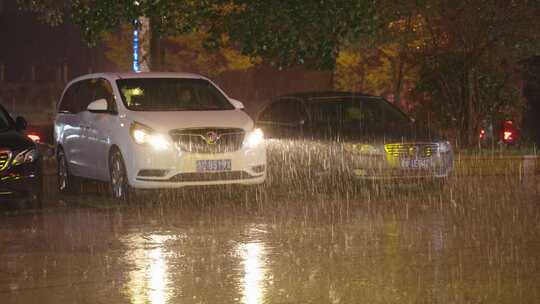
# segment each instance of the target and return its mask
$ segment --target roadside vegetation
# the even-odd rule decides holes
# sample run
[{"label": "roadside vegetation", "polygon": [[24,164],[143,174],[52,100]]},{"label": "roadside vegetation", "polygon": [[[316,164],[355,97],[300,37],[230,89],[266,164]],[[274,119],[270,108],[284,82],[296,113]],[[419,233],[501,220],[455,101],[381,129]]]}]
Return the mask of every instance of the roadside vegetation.
[{"label": "roadside vegetation", "polygon": [[[50,1],[18,0],[20,7],[35,12],[44,22],[54,26],[68,20],[78,25],[89,44],[103,43],[110,48],[108,57],[122,67],[128,68],[130,63],[130,31],[140,26],[139,17],[146,17],[149,21],[151,34],[148,42],[151,68],[155,70],[189,70],[214,75],[233,70],[243,70],[265,66],[284,68],[300,66],[326,71],[335,89],[360,91],[385,96],[415,117],[417,121],[430,127],[459,143],[459,147],[475,147],[478,143],[478,134],[484,123],[496,123],[502,119],[511,118],[519,122],[527,113],[539,110],[537,91],[529,90],[528,100],[524,99],[523,88],[535,83],[533,58],[539,55],[540,39],[539,2],[529,0],[507,1],[443,1],[439,0],[401,1],[346,0],[342,1],[287,1],[276,5],[271,1],[172,1]],[[524,129],[538,128],[537,122],[530,119]],[[539,140],[533,136],[524,136],[529,141]]]}]

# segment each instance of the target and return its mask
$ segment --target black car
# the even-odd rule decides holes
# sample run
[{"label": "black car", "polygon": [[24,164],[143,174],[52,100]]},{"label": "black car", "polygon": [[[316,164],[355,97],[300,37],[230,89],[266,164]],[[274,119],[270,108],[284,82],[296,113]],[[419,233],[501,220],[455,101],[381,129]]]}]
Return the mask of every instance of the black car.
[{"label": "black car", "polygon": [[396,179],[420,179],[443,180],[448,177],[453,167],[453,153],[450,143],[434,134],[429,130],[419,127],[402,111],[381,97],[348,92],[320,92],[316,93],[300,93],[282,96],[271,101],[257,116],[256,123],[264,132],[269,144],[269,167],[286,167],[277,174],[285,175],[290,168],[301,171],[306,168],[310,176],[336,173],[342,176],[365,180]]},{"label": "black car", "polygon": [[0,204],[12,202],[21,203],[30,203],[35,206],[40,204],[41,194],[41,188],[40,155],[37,147],[34,141],[27,136],[24,132],[26,128],[26,122],[24,118],[19,117],[14,121],[5,109],[0,104]]}]

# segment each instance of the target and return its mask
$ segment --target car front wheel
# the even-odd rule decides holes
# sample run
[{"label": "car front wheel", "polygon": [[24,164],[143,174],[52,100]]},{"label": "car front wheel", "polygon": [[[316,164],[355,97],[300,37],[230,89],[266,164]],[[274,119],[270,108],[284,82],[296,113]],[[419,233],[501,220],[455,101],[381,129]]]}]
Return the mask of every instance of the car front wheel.
[{"label": "car front wheel", "polygon": [[58,169],[57,175],[58,179],[58,188],[59,192],[64,193],[70,193],[73,189],[73,177],[70,175],[67,160],[64,152],[61,148],[57,153]]},{"label": "car front wheel", "polygon": [[109,162],[110,178],[110,185],[112,197],[113,199],[126,202],[129,202],[131,192],[130,187],[128,183],[126,171],[122,155],[121,155],[120,151],[116,150],[111,153]]}]

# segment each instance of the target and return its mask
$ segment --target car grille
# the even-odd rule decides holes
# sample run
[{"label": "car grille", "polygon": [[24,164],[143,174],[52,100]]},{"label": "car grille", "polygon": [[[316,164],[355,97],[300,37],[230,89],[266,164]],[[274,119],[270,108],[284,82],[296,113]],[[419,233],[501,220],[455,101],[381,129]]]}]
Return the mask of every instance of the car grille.
[{"label": "car grille", "polygon": [[251,175],[244,171],[227,171],[223,172],[192,172],[180,173],[176,175],[169,179],[151,179],[142,177],[137,177],[138,180],[146,181],[159,182],[204,182],[213,181],[236,180],[251,179],[263,176],[263,174],[255,175]]},{"label": "car grille", "polygon": [[178,174],[170,179],[168,181],[177,182],[196,182],[209,181],[232,180],[237,180],[255,178],[258,176],[252,176],[246,172],[242,171],[229,171],[227,172],[212,172],[190,173],[182,173]]},{"label": "car grille", "polygon": [[0,152],[0,172],[5,170],[8,166],[11,158],[11,153],[10,151],[2,150]]},{"label": "car grille", "polygon": [[384,146],[387,154],[396,157],[411,157],[428,158],[432,156],[437,153],[438,149],[438,144],[387,144]]},{"label": "car grille", "polygon": [[220,153],[233,152],[239,150],[243,143],[245,132],[243,129],[235,128],[202,128],[198,129],[183,129],[170,131],[170,134],[178,148],[185,152],[200,153]]}]

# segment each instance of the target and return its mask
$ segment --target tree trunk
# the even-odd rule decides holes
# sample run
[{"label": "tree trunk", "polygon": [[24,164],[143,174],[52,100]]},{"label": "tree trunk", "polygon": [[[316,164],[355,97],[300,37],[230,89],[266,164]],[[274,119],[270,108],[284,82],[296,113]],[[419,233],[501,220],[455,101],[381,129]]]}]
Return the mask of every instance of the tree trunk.
[{"label": "tree trunk", "polygon": [[139,63],[140,71],[144,72],[148,72],[152,66],[151,45],[151,41],[154,35],[151,34],[151,26],[149,18],[145,17],[140,17],[138,21],[140,25],[139,34],[139,39],[140,43],[139,50],[139,56],[140,60]]},{"label": "tree trunk", "polygon": [[[150,41],[150,53],[152,60],[151,68],[155,71],[163,71],[165,67],[164,64],[164,58],[165,54],[161,37],[160,33],[155,30],[156,27],[152,27],[152,33]],[[159,22],[156,18],[151,18],[150,23],[151,24]]]},{"label": "tree trunk", "polygon": [[152,58],[151,67],[153,71],[161,71],[162,69],[161,46],[161,41],[158,35],[154,34],[153,34],[151,38],[150,49],[150,57]]},{"label": "tree trunk", "polygon": [[405,106],[402,104],[401,99],[401,92],[403,83],[404,65],[404,59],[403,61],[401,57],[399,60],[398,67],[396,83],[394,91],[394,102],[400,109],[405,110]]},{"label": "tree trunk", "polygon": [[476,138],[476,107],[475,109],[476,103],[476,87],[475,83],[476,75],[474,68],[468,70],[467,75],[467,131],[465,135],[466,137],[466,143],[469,147],[475,144]]}]

